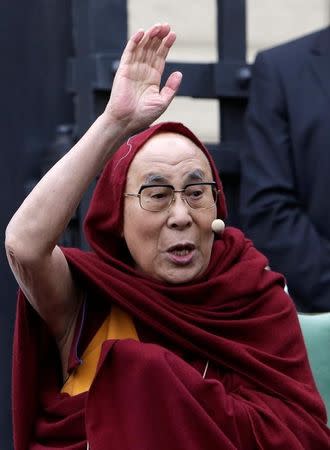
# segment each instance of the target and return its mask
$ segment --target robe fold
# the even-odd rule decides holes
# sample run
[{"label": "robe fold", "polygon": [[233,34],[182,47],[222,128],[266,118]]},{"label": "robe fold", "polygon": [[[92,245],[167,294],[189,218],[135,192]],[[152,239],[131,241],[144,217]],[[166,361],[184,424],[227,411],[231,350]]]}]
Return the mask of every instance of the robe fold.
[{"label": "robe fold", "polygon": [[[48,448],[83,449],[88,440],[91,450],[184,450],[253,449],[328,450],[330,437],[324,405],[317,391],[310,368],[294,304],[284,291],[284,280],[281,275],[264,269],[269,263],[237,229],[227,227],[223,235],[214,241],[210,264],[201,278],[182,285],[164,284],[136,271],[121,235],[123,202],[127,170],[136,153],[146,140],[159,131],[172,131],[185,135],[198,145],[209,159],[215,181],[221,190],[221,183],[216,168],[205,148],[192,133],[181,124],[167,123],[157,125],[132,137],[120,148],[104,170],[97,185],[85,223],[85,229],[92,251],[86,252],[77,249],[63,248],[74,277],[88,294],[89,301],[97,311],[99,305],[116,305],[126,312],[137,325],[140,342],[129,339],[104,341],[96,375],[88,392],[74,397],[60,395],[59,375],[60,369],[56,347],[45,326],[21,294],[19,298],[14,345],[13,400],[15,450],[26,450],[38,432],[35,422],[50,426],[43,438],[52,437]],[[224,217],[226,209],[222,193],[217,202],[218,217]],[[211,368],[203,379],[203,367],[208,361]],[[46,372],[40,370],[42,360],[49,368]],[[47,423],[47,412],[51,414],[51,421]],[[63,447],[56,447],[56,438]]]}]

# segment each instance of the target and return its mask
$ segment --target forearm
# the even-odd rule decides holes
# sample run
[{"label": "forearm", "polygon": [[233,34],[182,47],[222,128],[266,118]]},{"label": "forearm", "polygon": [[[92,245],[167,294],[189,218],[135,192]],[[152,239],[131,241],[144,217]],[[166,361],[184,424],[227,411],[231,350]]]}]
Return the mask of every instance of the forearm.
[{"label": "forearm", "polygon": [[24,257],[31,258],[41,255],[50,253],[53,249],[75,211],[85,191],[90,183],[100,171],[116,149],[125,139],[128,132],[127,128],[120,126],[120,123],[111,122],[105,115],[101,115],[72,149],[59,161],[51,169],[42,179],[28,196],[13,217],[7,228],[7,246],[14,246],[16,252],[24,252]]},{"label": "forearm", "polygon": [[26,199],[12,219],[7,228],[6,239],[6,247],[11,259],[14,252],[20,256],[20,261],[32,263],[36,256],[38,261],[51,253],[78,205],[89,184],[103,167],[111,155],[125,139],[137,129],[146,127],[159,117],[166,109],[173,98],[180,84],[182,75],[176,72],[170,76],[161,90],[160,83],[167,55],[175,40],[175,33],[171,32],[168,24],[156,24],[146,32],[140,30],[131,37],[126,46],[112,86],[111,96],[105,111],[94,123],[82,138],[45,176]]}]

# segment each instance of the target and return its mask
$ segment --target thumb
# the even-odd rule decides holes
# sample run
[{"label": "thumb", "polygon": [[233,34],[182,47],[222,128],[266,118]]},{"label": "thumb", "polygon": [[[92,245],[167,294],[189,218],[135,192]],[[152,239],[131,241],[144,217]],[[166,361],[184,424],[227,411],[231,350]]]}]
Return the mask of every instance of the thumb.
[{"label": "thumb", "polygon": [[161,98],[167,107],[173,99],[180,86],[182,79],[183,76],[181,72],[173,72],[168,78],[163,88],[161,89],[160,94]]}]

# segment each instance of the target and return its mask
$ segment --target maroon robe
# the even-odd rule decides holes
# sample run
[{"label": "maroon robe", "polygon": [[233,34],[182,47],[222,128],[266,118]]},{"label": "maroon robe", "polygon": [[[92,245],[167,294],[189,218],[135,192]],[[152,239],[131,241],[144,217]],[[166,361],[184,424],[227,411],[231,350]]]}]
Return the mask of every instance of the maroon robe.
[{"label": "maroon robe", "polygon": [[[294,305],[283,289],[283,276],[264,269],[268,262],[237,229],[227,228],[222,237],[214,242],[210,263],[202,278],[183,285],[168,285],[138,273],[134,268],[124,241],[121,237],[123,201],[127,170],[135,154],[148,138],[161,131],[174,131],[189,137],[209,158],[215,181],[221,190],[221,185],[216,169],[205,148],[192,133],[180,124],[167,123],[155,126],[129,139],[118,151],[105,168],[96,188],[85,226],[86,235],[94,251],[85,253],[77,249],[63,249],[77,281],[83,285],[95,309],[102,305],[115,303],[128,312],[145,335],[140,342],[129,340],[111,340],[104,343],[96,377],[88,393],[67,399],[65,406],[57,396],[60,388],[56,374],[60,369],[56,349],[43,324],[22,296],[19,300],[14,345],[13,400],[15,450],[25,450],[34,438],[36,431],[36,421],[49,427],[44,436],[44,448],[56,448],[56,437],[64,449],[83,449],[88,439],[92,450],[182,450],[255,449],[326,450],[330,444],[324,405],[315,387]],[[226,209],[222,192],[217,203],[218,217],[224,217]],[[210,371],[204,380],[202,374],[204,364],[210,360]],[[46,383],[40,383],[41,373],[49,373]],[[41,372],[40,361],[46,362],[48,372]],[[52,442],[47,443],[47,435],[51,436]]]}]

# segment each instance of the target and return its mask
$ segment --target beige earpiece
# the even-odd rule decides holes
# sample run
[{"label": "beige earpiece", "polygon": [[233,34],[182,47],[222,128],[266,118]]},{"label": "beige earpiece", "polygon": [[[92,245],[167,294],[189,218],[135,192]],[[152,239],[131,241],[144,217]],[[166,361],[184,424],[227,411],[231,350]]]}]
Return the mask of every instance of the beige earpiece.
[{"label": "beige earpiece", "polygon": [[213,232],[217,234],[223,234],[225,228],[225,224],[223,220],[219,219],[216,219],[212,221],[211,227]]}]

